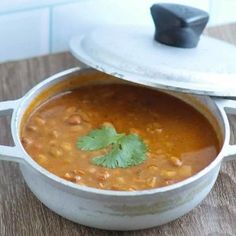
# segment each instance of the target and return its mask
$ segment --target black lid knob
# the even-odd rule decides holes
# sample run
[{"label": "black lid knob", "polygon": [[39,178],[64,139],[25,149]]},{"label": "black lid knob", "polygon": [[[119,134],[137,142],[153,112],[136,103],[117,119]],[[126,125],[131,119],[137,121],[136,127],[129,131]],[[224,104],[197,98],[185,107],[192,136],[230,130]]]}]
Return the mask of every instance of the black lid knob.
[{"label": "black lid knob", "polygon": [[196,47],[199,41],[201,33],[202,33],[209,19],[208,13],[202,10],[195,8],[187,6],[176,4],[154,4],[151,8],[151,14],[154,21],[155,27],[155,40],[161,43],[166,44],[172,46],[184,48],[192,48]]}]

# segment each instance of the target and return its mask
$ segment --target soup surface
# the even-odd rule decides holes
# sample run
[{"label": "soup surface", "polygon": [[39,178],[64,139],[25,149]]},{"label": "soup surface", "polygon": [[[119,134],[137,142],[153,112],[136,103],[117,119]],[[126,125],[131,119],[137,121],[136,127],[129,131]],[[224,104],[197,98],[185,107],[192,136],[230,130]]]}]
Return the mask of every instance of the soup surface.
[{"label": "soup surface", "polygon": [[[43,103],[35,110],[23,125],[21,136],[22,142],[26,150],[33,159],[46,169],[60,177],[78,184],[103,189],[128,191],[139,190],[161,187],[181,181],[195,174],[207,166],[218,155],[219,145],[216,134],[206,118],[190,106],[179,100],[163,93],[141,87],[117,84],[107,84],[105,85],[90,85],[59,94]],[[92,130],[100,127],[104,125],[113,126],[119,133],[132,134],[137,134],[147,146],[147,159],[141,164],[125,168],[108,168],[92,164],[91,159],[96,156],[103,155],[109,151],[105,148],[95,151],[82,151],[77,146],[78,139],[86,135]]]}]

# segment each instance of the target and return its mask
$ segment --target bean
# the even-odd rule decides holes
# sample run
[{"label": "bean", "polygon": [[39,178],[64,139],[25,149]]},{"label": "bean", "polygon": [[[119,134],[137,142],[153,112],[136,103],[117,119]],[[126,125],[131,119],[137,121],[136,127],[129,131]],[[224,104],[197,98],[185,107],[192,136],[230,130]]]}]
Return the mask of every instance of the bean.
[{"label": "bean", "polygon": [[35,117],[35,121],[38,125],[42,126],[45,125],[46,122],[43,118],[39,117]]},{"label": "bean", "polygon": [[117,182],[121,183],[125,183],[125,181],[123,177],[118,177],[116,178]]},{"label": "bean", "polygon": [[99,176],[98,174],[97,178],[99,181],[104,181],[110,177],[110,174],[106,171],[103,173],[99,173]]},{"label": "bean", "polygon": [[121,187],[117,185],[113,185],[109,188],[112,190],[117,190],[117,191],[121,190]]},{"label": "bean", "polygon": [[113,169],[112,172],[112,174],[117,176],[121,174],[119,173],[122,172],[118,169]]},{"label": "bean", "polygon": [[131,191],[129,189],[131,188],[127,186],[120,186],[118,190],[121,191]]},{"label": "bean", "polygon": [[33,125],[29,125],[28,127],[27,125],[27,130],[34,132],[36,132],[38,129],[38,127]]},{"label": "bean", "polygon": [[162,133],[162,131],[160,123],[156,122],[153,123],[148,127],[146,129],[147,132],[154,133],[158,131],[156,130],[161,130]]},{"label": "bean", "polygon": [[49,151],[50,154],[55,157],[59,157],[63,155],[63,153],[59,148],[55,147],[51,147]]},{"label": "bean", "polygon": [[176,171],[170,171],[165,170],[161,171],[161,176],[168,179],[173,177],[177,174]]},{"label": "bean", "polygon": [[79,102],[82,102],[84,104],[89,104],[90,102],[90,100],[86,99],[84,99]]},{"label": "bean", "polygon": [[90,119],[89,120],[89,115],[87,113],[80,111],[80,115],[83,121],[89,121]]},{"label": "bean", "polygon": [[79,170],[76,172],[80,175],[85,175],[85,171]]},{"label": "bean", "polygon": [[139,184],[145,183],[145,180],[144,179],[136,178],[133,180],[137,183],[141,183]]},{"label": "bean", "polygon": [[77,125],[81,124],[82,120],[81,117],[77,114],[73,114],[75,115],[71,115],[67,120],[68,124],[73,125]]},{"label": "bean", "polygon": [[88,170],[88,172],[92,174],[96,172],[98,170],[94,167],[90,167]]},{"label": "bean", "polygon": [[33,143],[33,140],[31,138],[27,137],[23,137],[21,140],[22,144],[26,147],[27,147]]},{"label": "bean", "polygon": [[133,187],[128,188],[128,191],[136,191],[136,188],[132,186]]},{"label": "bean", "polygon": [[166,157],[166,156],[163,152],[162,154],[154,153],[150,153],[150,152],[147,154],[149,158],[157,158],[155,159],[159,158],[157,159],[162,159]]},{"label": "bean", "polygon": [[147,130],[146,131],[150,133],[154,133],[155,131],[153,128],[149,127],[145,129]]},{"label": "bean", "polygon": [[104,184],[100,182],[99,185],[99,187],[103,189],[105,186]]},{"label": "bean", "polygon": [[33,146],[33,148],[40,150],[44,147],[43,146],[41,143],[34,143]]},{"label": "bean", "polygon": [[63,163],[68,163],[66,164],[71,163],[73,162],[73,159],[71,157],[70,159],[68,155],[67,154],[66,158],[63,159]]},{"label": "bean", "polygon": [[79,156],[80,159],[87,159],[88,157],[89,156],[85,153],[80,153]]},{"label": "bean", "polygon": [[139,135],[140,133],[140,131],[138,129],[134,128],[130,128],[129,131],[131,134],[135,134]]},{"label": "bean", "polygon": [[69,151],[68,152],[72,150],[72,145],[70,143],[64,142],[59,146],[65,151]]},{"label": "bean", "polygon": [[130,187],[121,186],[117,185],[113,185],[109,188],[112,190],[121,191],[130,191],[129,188]]},{"label": "bean", "polygon": [[165,152],[161,149],[159,149],[154,153],[158,155],[159,154],[163,154]]},{"label": "bean", "polygon": [[75,174],[80,175],[80,176],[85,175],[85,171],[79,170],[73,170],[72,172]]},{"label": "bean", "polygon": [[74,179],[75,179],[73,175],[67,172],[64,176],[64,178],[70,181],[74,181]]},{"label": "bean", "polygon": [[148,132],[150,134],[155,134],[157,132],[156,129],[155,129],[148,127],[147,129],[146,127],[146,132]]},{"label": "bean", "polygon": [[65,115],[63,118],[63,121],[66,122],[67,122],[67,121],[69,117],[70,116]]},{"label": "bean", "polygon": [[57,140],[50,140],[49,143],[50,146],[55,146],[57,144]]},{"label": "bean", "polygon": [[165,183],[166,185],[170,185],[176,183],[178,181],[174,179],[169,179],[171,180],[166,180]]},{"label": "bean", "polygon": [[81,181],[81,176],[77,175],[75,177],[75,181],[76,183],[80,183]]},{"label": "bean", "polygon": [[59,136],[59,132],[55,130],[51,131],[51,136],[54,138],[58,138]]},{"label": "bean", "polygon": [[75,132],[80,132],[84,130],[84,127],[80,125],[75,125],[77,126],[72,126],[70,127],[70,131]]},{"label": "bean", "polygon": [[174,156],[171,156],[170,159],[171,163],[175,166],[179,167],[182,166],[182,161],[178,158]]},{"label": "bean", "polygon": [[184,177],[188,177],[192,175],[192,167],[188,165],[186,165],[182,166],[179,170],[179,174]]},{"label": "bean", "polygon": [[150,140],[146,139],[144,139],[144,143],[148,145],[150,144]]},{"label": "bean", "polygon": [[76,111],[76,107],[72,106],[73,107],[70,107],[66,109],[66,113],[74,113]]},{"label": "bean", "polygon": [[37,158],[38,162],[43,163],[47,162],[48,160],[48,159],[45,155],[41,154],[39,154]]},{"label": "bean", "polygon": [[157,177],[150,177],[152,178],[148,178],[146,182],[147,186],[151,187],[151,188],[155,187],[157,181]]},{"label": "bean", "polygon": [[138,173],[138,177],[142,179],[145,179],[150,176],[150,172],[148,168],[144,168]]},{"label": "bean", "polygon": [[111,122],[103,122],[103,126],[115,127],[114,126]]},{"label": "bean", "polygon": [[148,158],[156,158],[157,155],[153,153],[149,152],[147,154]]},{"label": "bean", "polygon": [[161,134],[163,131],[163,129],[159,128],[155,130],[157,132],[155,133]]},{"label": "bean", "polygon": [[158,122],[153,122],[151,126],[151,127],[156,128],[160,128],[161,126],[162,125]]},{"label": "bean", "polygon": [[155,172],[159,170],[159,168],[155,165],[150,165],[149,167],[148,165],[148,170],[153,171],[151,172]]}]

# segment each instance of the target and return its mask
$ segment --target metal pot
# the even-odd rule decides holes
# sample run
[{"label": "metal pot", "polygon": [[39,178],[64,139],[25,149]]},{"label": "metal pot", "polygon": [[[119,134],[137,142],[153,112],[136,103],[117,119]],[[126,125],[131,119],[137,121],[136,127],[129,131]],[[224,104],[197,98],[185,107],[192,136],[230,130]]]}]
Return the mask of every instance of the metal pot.
[{"label": "metal pot", "polygon": [[[101,190],[75,184],[60,178],[50,173],[39,165],[27,154],[22,145],[20,139],[20,125],[25,112],[33,100],[41,93],[53,85],[67,80],[76,75],[93,72],[96,70],[90,69],[73,68],[57,74],[43,81],[28,92],[25,96],[18,100],[2,102],[0,104],[0,116],[8,115],[12,110],[11,131],[15,145],[14,147],[4,146],[0,146],[0,160],[19,162],[21,171],[26,182],[29,187],[39,200],[56,213],[68,219],[81,224],[102,229],[117,230],[134,230],[147,228],[163,224],[173,220],[187,213],[200,203],[210,191],[214,184],[218,175],[222,161],[236,159],[236,146],[229,145],[230,133],[230,128],[226,113],[232,113],[236,111],[236,101],[221,99],[216,99],[205,96],[199,96],[166,91],[167,93],[188,103],[205,115],[214,127],[221,141],[221,148],[220,152],[214,161],[204,169],[195,175],[181,182],[165,187],[155,189],[131,192],[119,191]],[[122,83],[122,80],[116,79],[116,82]],[[114,80],[111,79],[112,84]]]}]

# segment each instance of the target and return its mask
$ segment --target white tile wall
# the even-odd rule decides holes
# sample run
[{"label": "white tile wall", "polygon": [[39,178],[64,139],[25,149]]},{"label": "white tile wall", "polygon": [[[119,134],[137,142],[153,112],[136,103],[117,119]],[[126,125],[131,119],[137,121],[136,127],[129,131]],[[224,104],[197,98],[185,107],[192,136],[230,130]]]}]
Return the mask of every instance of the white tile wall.
[{"label": "white tile wall", "polygon": [[8,60],[13,60],[67,50],[69,39],[73,36],[100,24],[139,24],[143,25],[152,23],[149,11],[150,5],[157,2],[172,2],[195,6],[210,12],[211,18],[210,25],[219,24],[236,21],[236,0],[40,0],[0,0],[0,62]]},{"label": "white tile wall", "polygon": [[174,2],[178,3],[180,2],[187,5],[190,5],[201,8],[209,12],[209,2],[205,0],[164,0],[160,1],[156,0],[147,0],[143,1],[131,0],[96,0],[96,5],[93,0],[88,0],[77,3],[69,4],[65,6],[58,6],[53,9],[53,21],[52,52],[56,52],[66,50],[68,49],[68,42],[70,38],[74,35],[79,34],[88,30],[97,25],[103,24],[121,24],[148,25],[153,24],[150,14],[150,7],[153,3],[160,2]]},{"label": "white tile wall", "polygon": [[129,0],[127,4],[124,3],[124,0],[116,1],[118,0],[96,0],[96,5],[93,0],[88,0],[82,2],[71,4],[66,5],[68,6],[58,6],[53,9],[53,22],[54,22],[52,30],[52,51],[55,52],[68,49],[68,40],[74,35],[88,30],[97,25],[104,24],[149,24],[151,21],[148,5],[146,8],[147,2],[133,0]]},{"label": "white tile wall", "polygon": [[4,13],[16,11],[25,10],[35,8],[40,8],[48,6],[52,6],[63,3],[78,2],[78,0],[0,0],[0,13]]},{"label": "white tile wall", "polygon": [[210,9],[211,13],[211,19],[212,23],[216,25],[221,24],[229,23],[232,22],[236,22],[236,0],[211,0],[211,5]]},{"label": "white tile wall", "polygon": [[13,14],[0,15],[0,61],[12,60],[30,57],[49,53],[49,13],[48,9],[43,9],[39,10],[34,10],[26,12],[22,12]]}]

